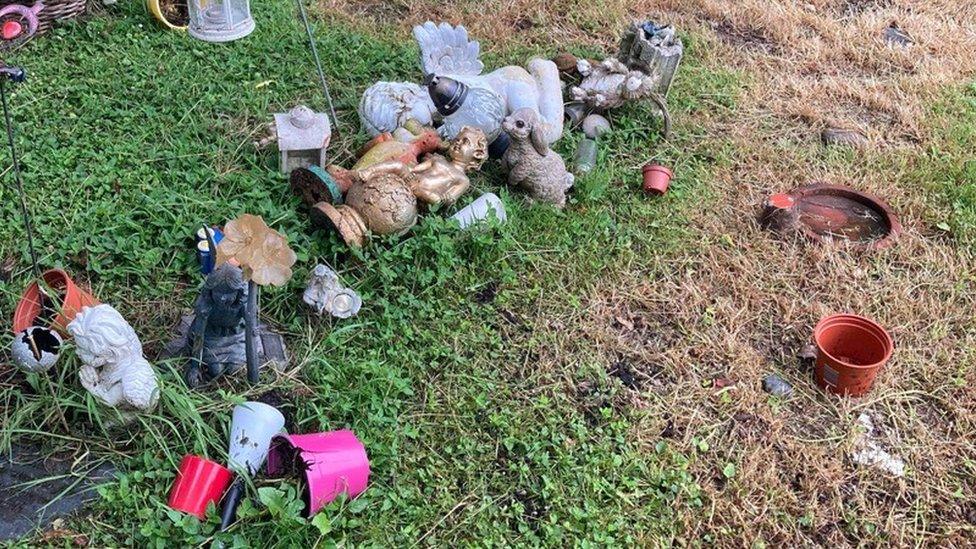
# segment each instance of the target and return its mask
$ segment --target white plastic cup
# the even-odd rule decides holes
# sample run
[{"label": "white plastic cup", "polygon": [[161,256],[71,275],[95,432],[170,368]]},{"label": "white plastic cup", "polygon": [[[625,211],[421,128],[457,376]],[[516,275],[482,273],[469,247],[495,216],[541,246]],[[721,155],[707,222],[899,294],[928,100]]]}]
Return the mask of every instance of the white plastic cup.
[{"label": "white plastic cup", "polygon": [[271,438],[283,431],[285,420],[281,412],[274,407],[260,402],[249,401],[235,407],[233,411],[229,448],[229,468],[239,473],[248,474],[254,474],[263,466],[268,454]]},{"label": "white plastic cup", "polygon": [[506,221],[506,212],[503,204],[499,197],[492,193],[485,193],[464,208],[455,213],[451,218],[455,220],[459,223],[461,229],[465,229],[475,224],[489,219],[492,211],[497,219],[503,223]]}]

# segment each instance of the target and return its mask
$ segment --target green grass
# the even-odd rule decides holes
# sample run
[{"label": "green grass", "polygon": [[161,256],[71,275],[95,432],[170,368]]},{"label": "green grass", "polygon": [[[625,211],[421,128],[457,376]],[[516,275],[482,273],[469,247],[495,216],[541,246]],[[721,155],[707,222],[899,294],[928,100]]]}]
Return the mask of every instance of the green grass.
[{"label": "green grass", "polygon": [[[430,215],[404,239],[380,240],[361,254],[350,254],[334,235],[313,231],[277,168],[274,150],[256,151],[251,143],[272,114],[300,102],[325,110],[301,29],[289,3],[254,3],[258,29],[250,38],[223,46],[210,45],[155,28],[137,1],[104,15],[60,28],[7,59],[26,66],[31,78],[11,98],[43,267],[62,267],[91,282],[95,295],[119,309],[132,323],[152,356],[165,343],[182,310],[191,307],[200,282],[191,245],[195,228],[252,212],[286,235],[300,258],[290,286],[263,292],[262,316],[286,334],[296,374],[278,377],[266,372],[257,388],[236,379],[204,391],[188,392],[179,379],[179,364],[156,362],[164,388],[161,408],[132,429],[111,428],[112,413],[97,406],[77,383],[77,358],[67,352],[52,376],[28,376],[4,367],[1,447],[27,438],[70,449],[85,447],[116,462],[123,474],[104,488],[91,516],[68,523],[98,546],[180,546],[206,543],[214,535],[215,517],[203,523],[166,509],[165,500],[181,455],[192,452],[224,460],[229,412],[235,402],[275,389],[289,399],[294,433],[351,427],[366,444],[372,465],[371,485],[360,499],[332,504],[311,522],[298,517],[293,481],[259,480],[235,527],[220,539],[239,546],[477,544],[662,544],[681,535],[678,517],[705,512],[688,457],[660,443],[654,452],[641,452],[630,431],[640,411],[611,405],[623,385],[609,375],[601,354],[564,341],[558,322],[577,322],[592,292],[623,276],[668,277],[654,258],[703,245],[688,215],[710,196],[713,170],[729,163],[735,152],[725,139],[679,123],[672,141],[662,143],[645,107],[626,108],[614,119],[615,131],[601,145],[600,169],[578,181],[571,205],[564,212],[528,204],[507,189],[496,165],[475,176],[472,197],[487,190],[501,194],[510,212],[507,226],[459,234],[437,215]],[[341,134],[331,149],[341,163],[363,141],[355,111],[361,91],[376,80],[419,80],[415,47],[318,19],[315,31],[339,112]],[[732,116],[742,75],[708,70],[696,63],[697,37],[687,36],[686,58],[670,98],[676,119]],[[333,264],[365,299],[360,316],[343,321],[316,318],[299,301],[303,280],[318,260]],[[9,173],[0,196],[0,257],[17,260],[12,279],[0,282],[0,306],[4,323],[30,277],[29,258]],[[639,192],[639,167],[652,155],[671,165],[678,176],[664,199],[648,199]],[[973,226],[973,188],[956,190],[948,177],[932,184],[953,203],[960,233]],[[579,136],[568,134],[557,148],[569,160]],[[951,143],[946,162],[957,158],[968,132]],[[506,54],[508,62],[554,50]]]},{"label": "green grass", "polygon": [[[620,389],[593,356],[576,356],[537,368],[533,359],[558,343],[558,334],[532,329],[535,308],[571,318],[597,280],[689,240],[683,209],[706,197],[709,166],[725,154],[678,137],[674,144],[662,145],[645,109],[626,110],[613,136],[601,145],[601,170],[579,181],[572,206],[564,212],[529,205],[508,191],[496,166],[475,177],[476,191],[501,193],[509,208],[510,223],[497,229],[460,234],[432,214],[403,241],[386,240],[354,256],[332,235],[313,231],[276,168],[275,152],[253,150],[254,130],[299,101],[324,110],[302,33],[290,6],[255,5],[258,30],[246,40],[218,47],[155,29],[137,5],[59,29],[9,59],[26,66],[31,78],[11,97],[42,265],[65,268],[90,282],[96,296],[116,307],[133,323],[151,354],[165,342],[181,310],[191,306],[200,281],[189,240],[196,227],[253,212],[287,235],[300,260],[290,287],[263,293],[263,315],[287,334],[297,375],[276,380],[266,372],[263,386],[250,389],[240,381],[189,393],[178,379],[179,364],[156,363],[163,382],[162,406],[135,429],[110,429],[111,413],[96,406],[76,381],[77,360],[68,352],[51,378],[4,373],[3,446],[30,438],[70,448],[85,446],[114,460],[123,472],[117,483],[105,486],[93,517],[73,523],[97,545],[176,545],[204,543],[214,533],[214,518],[204,524],[166,509],[165,500],[180,456],[191,451],[223,460],[229,410],[246,389],[252,397],[274,387],[292,400],[295,432],[351,427],[366,443],[373,469],[369,490],[356,502],[332,504],[311,524],[297,517],[292,482],[258,480],[260,504],[244,506],[240,523],[223,538],[242,545],[362,542],[383,545],[472,541],[562,544],[583,538],[599,544],[676,536],[673,505],[696,505],[698,488],[684,470],[685,458],[664,448],[644,456],[628,441],[628,411],[611,409],[607,396]],[[341,117],[336,152],[361,144],[355,110],[361,90],[378,79],[419,79],[414,44],[379,40],[318,20],[317,37]],[[341,323],[315,318],[299,302],[302,281],[318,259],[336,265],[365,298],[359,317]],[[678,114],[731,105],[736,77],[706,71],[688,62],[673,99]],[[16,201],[10,183],[3,189],[0,255],[17,259],[14,277],[0,285],[3,311],[10,311],[31,273]],[[639,193],[639,167],[654,152],[680,173],[667,200],[649,201]],[[601,388],[584,402],[574,387],[584,379]],[[483,304],[474,298],[488,286],[499,289],[493,301]],[[567,159],[575,147],[575,135],[559,145]],[[61,415],[72,425],[66,434]]]}]

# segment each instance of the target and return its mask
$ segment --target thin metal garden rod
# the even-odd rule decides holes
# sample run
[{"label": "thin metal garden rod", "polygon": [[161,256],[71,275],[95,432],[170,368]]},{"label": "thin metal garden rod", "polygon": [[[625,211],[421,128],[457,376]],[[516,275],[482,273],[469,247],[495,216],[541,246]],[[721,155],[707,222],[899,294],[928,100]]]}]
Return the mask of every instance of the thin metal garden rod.
[{"label": "thin metal garden rod", "polygon": [[0,78],[0,95],[2,102],[5,122],[17,188],[19,194],[23,218],[34,272],[37,279],[41,280],[41,273],[38,258],[34,244],[32,224],[24,190],[14,136],[13,124],[8,105],[6,86],[6,80],[13,77],[8,74],[3,74]]},{"label": "thin metal garden rod", "polygon": [[317,50],[311,26],[308,20],[303,0],[296,0],[301,18],[307,34],[311,51],[314,59],[325,97],[326,97],[334,125],[335,125],[335,131],[338,131],[338,122],[327,82]]}]

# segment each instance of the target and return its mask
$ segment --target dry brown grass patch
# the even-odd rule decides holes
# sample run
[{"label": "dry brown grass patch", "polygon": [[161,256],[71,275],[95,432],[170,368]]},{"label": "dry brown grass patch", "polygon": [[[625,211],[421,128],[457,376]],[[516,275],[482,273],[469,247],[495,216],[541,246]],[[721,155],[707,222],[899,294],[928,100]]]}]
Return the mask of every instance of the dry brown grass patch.
[{"label": "dry brown grass patch", "polygon": [[[784,125],[794,125],[794,137],[810,136],[823,127],[838,126],[861,130],[877,143],[900,145],[922,142],[927,136],[919,124],[924,106],[932,102],[944,86],[973,74],[976,64],[972,53],[976,47],[976,4],[947,1],[926,2],[827,0],[804,2],[769,2],[761,0],[669,0],[661,7],[687,28],[704,27],[713,31],[720,42],[742,47],[721,48],[725,61],[748,72],[755,80],[743,98],[745,109],[772,116]],[[885,28],[894,23],[907,31],[915,43],[909,47],[890,46],[881,38]]]}]

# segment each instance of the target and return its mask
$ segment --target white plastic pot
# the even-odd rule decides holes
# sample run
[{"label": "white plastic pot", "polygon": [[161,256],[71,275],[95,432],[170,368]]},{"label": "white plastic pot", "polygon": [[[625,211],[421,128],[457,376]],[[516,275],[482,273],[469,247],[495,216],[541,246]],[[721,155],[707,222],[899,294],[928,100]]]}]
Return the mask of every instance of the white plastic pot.
[{"label": "white plastic pot", "polygon": [[233,412],[229,448],[229,468],[239,474],[252,475],[262,467],[267,457],[270,445],[271,438],[283,431],[285,420],[281,412],[274,407],[260,402],[246,402],[235,407]]}]

